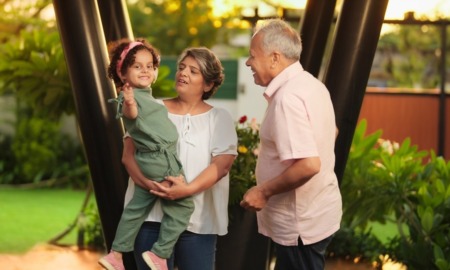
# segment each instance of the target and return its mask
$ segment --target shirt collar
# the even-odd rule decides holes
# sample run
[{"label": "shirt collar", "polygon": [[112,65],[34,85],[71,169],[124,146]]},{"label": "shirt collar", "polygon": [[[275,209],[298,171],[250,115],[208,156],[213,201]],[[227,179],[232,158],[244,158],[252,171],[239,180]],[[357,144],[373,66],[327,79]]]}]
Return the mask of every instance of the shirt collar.
[{"label": "shirt collar", "polygon": [[304,70],[302,66],[299,61],[297,61],[290,65],[281,72],[275,77],[272,80],[267,87],[263,94],[266,99],[266,100],[270,100],[271,98],[283,84],[287,81],[292,77],[297,75]]}]

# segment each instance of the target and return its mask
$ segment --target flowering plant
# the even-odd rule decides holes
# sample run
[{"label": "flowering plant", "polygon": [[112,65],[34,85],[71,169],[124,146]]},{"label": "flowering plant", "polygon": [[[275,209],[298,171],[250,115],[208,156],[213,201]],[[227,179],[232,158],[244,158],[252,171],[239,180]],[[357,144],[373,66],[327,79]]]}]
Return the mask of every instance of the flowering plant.
[{"label": "flowering plant", "polygon": [[238,204],[247,190],[256,184],[255,171],[256,162],[259,150],[259,125],[254,117],[249,123],[247,116],[242,116],[236,124],[236,130],[238,138],[238,155],[235,160],[230,171],[230,187],[229,204],[232,205]]}]

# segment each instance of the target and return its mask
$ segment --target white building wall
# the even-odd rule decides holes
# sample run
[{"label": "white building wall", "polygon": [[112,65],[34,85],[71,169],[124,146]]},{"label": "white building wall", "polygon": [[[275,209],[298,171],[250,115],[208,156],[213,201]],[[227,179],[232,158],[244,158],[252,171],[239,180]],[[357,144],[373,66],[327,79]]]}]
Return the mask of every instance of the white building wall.
[{"label": "white building wall", "polygon": [[263,96],[263,93],[265,88],[255,85],[252,73],[249,67],[245,65],[246,58],[240,58],[238,61],[238,79],[237,100],[212,99],[208,102],[214,106],[224,108],[228,110],[233,118],[237,121],[240,117],[245,115],[249,119],[256,118],[257,122],[261,122],[263,118],[267,103]]}]

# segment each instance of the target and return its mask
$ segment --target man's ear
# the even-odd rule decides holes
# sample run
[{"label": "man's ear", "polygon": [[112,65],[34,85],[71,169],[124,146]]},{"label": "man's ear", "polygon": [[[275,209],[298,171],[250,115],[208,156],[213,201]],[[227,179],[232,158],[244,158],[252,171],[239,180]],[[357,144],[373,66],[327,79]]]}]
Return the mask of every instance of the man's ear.
[{"label": "man's ear", "polygon": [[272,63],[278,63],[280,62],[281,54],[276,51],[275,50],[272,54],[272,55],[271,59]]}]

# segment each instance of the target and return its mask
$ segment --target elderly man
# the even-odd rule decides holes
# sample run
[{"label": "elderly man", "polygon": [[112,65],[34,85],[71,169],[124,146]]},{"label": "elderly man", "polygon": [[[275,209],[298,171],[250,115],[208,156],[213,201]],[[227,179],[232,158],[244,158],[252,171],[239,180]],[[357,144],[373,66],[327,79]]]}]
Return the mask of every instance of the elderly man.
[{"label": "elderly man", "polygon": [[290,25],[278,18],[260,22],[256,27],[251,41],[250,55],[246,63],[252,70],[255,84],[266,87],[264,95],[269,105],[260,129],[260,151],[256,168],[257,185],[246,192],[240,205],[249,210],[257,211],[258,227],[260,233],[271,238],[276,248],[276,270],[323,270],[325,263],[325,251],[335,232],[339,229],[342,213],[342,203],[337,178],[334,172],[335,157],[334,150],[336,131],[335,114],[328,90],[320,81],[304,70],[299,62],[302,47],[300,36]]}]

